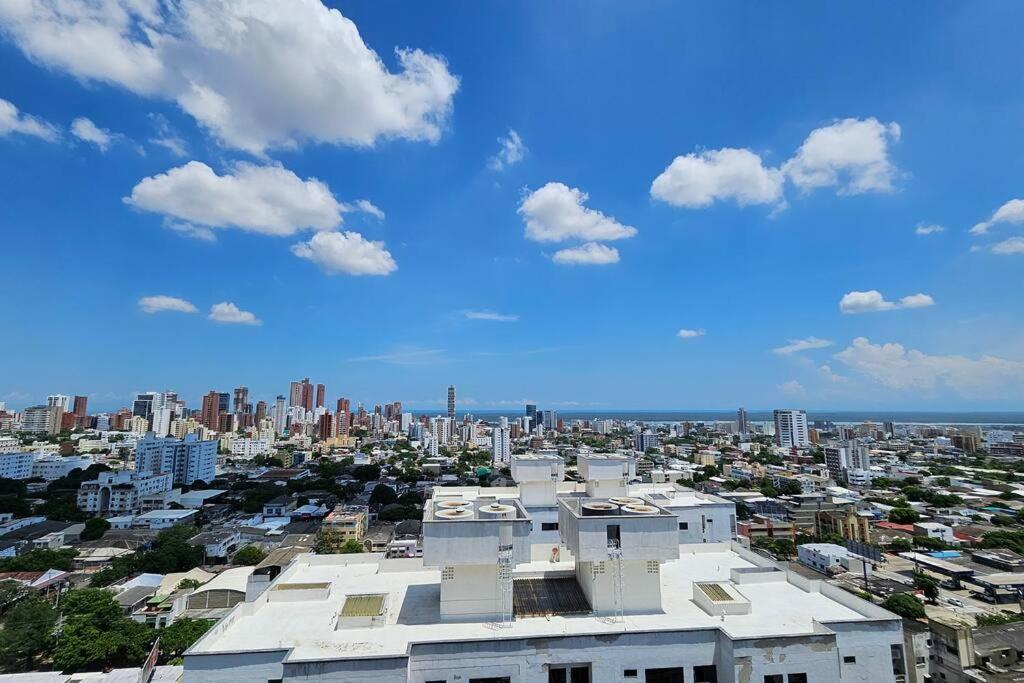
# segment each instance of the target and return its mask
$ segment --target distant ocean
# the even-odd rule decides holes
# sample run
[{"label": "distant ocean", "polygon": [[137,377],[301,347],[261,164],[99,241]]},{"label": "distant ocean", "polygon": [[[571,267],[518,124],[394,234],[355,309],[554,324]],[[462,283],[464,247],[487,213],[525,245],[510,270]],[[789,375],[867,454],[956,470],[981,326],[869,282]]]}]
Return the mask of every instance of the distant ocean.
[{"label": "distant ocean", "polygon": [[[883,410],[863,411],[821,411],[807,410],[808,421],[829,421],[834,423],[853,424],[867,421],[876,422],[890,421],[897,423],[956,425],[1024,426],[1024,411],[887,411]],[[596,409],[590,410],[572,409],[560,410],[556,409],[560,418],[564,420],[605,418],[629,421],[660,422],[698,422],[733,421],[737,418],[735,410],[613,410]],[[484,419],[525,414],[525,408],[515,410],[459,410],[458,415],[468,413]],[[752,422],[768,422],[774,419],[770,410],[747,410],[748,420]],[[545,407],[538,405],[538,410]]]}]

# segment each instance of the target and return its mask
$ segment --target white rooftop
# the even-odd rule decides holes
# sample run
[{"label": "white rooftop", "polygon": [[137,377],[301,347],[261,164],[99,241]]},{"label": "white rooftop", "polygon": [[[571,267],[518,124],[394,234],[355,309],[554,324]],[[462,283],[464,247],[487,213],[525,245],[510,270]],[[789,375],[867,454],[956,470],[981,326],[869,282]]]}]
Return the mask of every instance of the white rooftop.
[{"label": "white rooftop", "polygon": [[[424,568],[421,559],[383,559],[380,554],[338,555],[299,555],[274,583],[286,591],[271,588],[253,603],[241,603],[189,651],[196,654],[290,648],[289,660],[317,660],[406,655],[412,643],[651,631],[722,629],[734,639],[819,633],[823,622],[893,619],[893,615],[844,593],[842,600],[854,609],[818,591],[838,589],[793,575],[787,580],[738,585],[733,588],[752,604],[749,614],[712,616],[692,601],[694,582],[729,582],[732,569],[755,567],[755,563],[742,557],[734,546],[724,544],[680,545],[681,558],[663,563],[661,571],[663,614],[626,615],[622,621],[590,616],[517,617],[509,628],[495,629],[493,623],[440,621],[440,569]],[[383,620],[371,627],[337,628],[338,617],[347,595],[386,594]],[[297,591],[330,588],[316,599],[287,598],[289,584]],[[533,577],[548,562],[517,567],[517,576],[528,570]]]}]

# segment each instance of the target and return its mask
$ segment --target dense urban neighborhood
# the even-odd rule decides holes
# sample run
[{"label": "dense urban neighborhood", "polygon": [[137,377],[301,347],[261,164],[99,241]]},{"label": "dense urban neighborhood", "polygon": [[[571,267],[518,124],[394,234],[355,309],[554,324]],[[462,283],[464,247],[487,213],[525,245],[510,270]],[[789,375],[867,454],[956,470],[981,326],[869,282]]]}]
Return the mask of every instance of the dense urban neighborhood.
[{"label": "dense urban neighborhood", "polygon": [[[45,405],[0,410],[0,661],[6,671],[105,671],[156,664],[172,681],[180,669],[188,680],[203,680],[204,658],[216,658],[247,631],[252,650],[263,650],[252,630],[274,610],[275,593],[292,584],[329,585],[314,579],[330,569],[333,582],[361,586],[359,567],[396,567],[394,581],[443,568],[438,625],[471,616],[516,626],[536,614],[585,613],[626,620],[630,614],[671,613],[637,572],[661,568],[662,581],[678,576],[697,605],[701,586],[714,585],[705,611],[714,616],[720,601],[756,603],[764,589],[744,591],[748,571],[769,572],[864,619],[897,618],[882,660],[898,680],[1010,681],[1024,675],[1021,601],[1024,584],[1024,429],[1017,425],[838,423],[815,420],[799,409],[774,410],[769,421],[752,421],[741,407],[732,421],[661,421],[563,418],[557,412],[526,404],[519,414],[479,417],[457,410],[456,387],[448,387],[446,414],[416,414],[395,403],[367,408],[341,397],[328,409],[325,387],[301,379],[272,405],[249,402],[247,388],[208,393],[193,410],[174,392],[139,393],[131,406],[114,413],[90,413],[86,396],[51,395]],[[607,515],[652,529],[616,528],[597,562],[584,526]],[[292,626],[283,618],[273,637],[300,649],[317,622],[311,612],[310,623]],[[509,540],[490,544],[489,515],[508,522]],[[732,565],[732,584],[700,564]],[[601,584],[605,561],[618,562],[613,584]],[[387,631],[382,602],[368,625]],[[708,681],[721,662],[708,661],[700,670]],[[452,536],[441,520],[471,532]],[[626,544],[631,533],[647,539],[638,546]],[[503,570],[511,601],[503,605]]]}]

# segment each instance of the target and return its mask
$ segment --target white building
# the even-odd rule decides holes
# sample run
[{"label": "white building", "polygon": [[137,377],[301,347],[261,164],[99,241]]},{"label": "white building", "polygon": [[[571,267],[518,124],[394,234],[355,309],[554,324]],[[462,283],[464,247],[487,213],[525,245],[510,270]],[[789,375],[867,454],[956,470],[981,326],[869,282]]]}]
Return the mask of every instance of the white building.
[{"label": "white building", "polygon": [[34,406],[25,409],[22,414],[21,431],[33,433],[50,435],[59,433],[63,410],[58,406]]},{"label": "white building", "polygon": [[776,441],[779,446],[786,448],[794,447],[801,448],[808,447],[810,443],[808,434],[806,413],[802,410],[783,409],[773,411]]},{"label": "white building", "polygon": [[273,452],[272,443],[266,439],[258,439],[240,438],[234,440],[231,444],[230,450],[233,457],[250,459],[260,455],[268,455]]},{"label": "white building", "polygon": [[[839,545],[828,543],[809,543],[798,546],[798,559],[803,564],[825,574],[829,574],[837,572],[849,572],[862,573],[865,568],[861,559],[849,552],[847,548]],[[869,577],[871,574],[871,563],[868,561],[866,568]]]},{"label": "white building", "polygon": [[550,459],[512,464],[525,480],[518,497],[503,497],[504,489],[468,501],[445,489],[425,506],[422,559],[384,559],[380,554],[299,555],[271,582],[249,583],[253,590],[185,654],[185,683],[261,680],[343,681],[347,683],[542,683],[558,682],[735,683],[790,683],[862,681],[893,683],[906,675],[901,618],[836,587],[787,572],[763,557],[730,543],[678,544],[677,517],[654,500],[620,505],[577,490],[557,496],[558,535],[566,554],[536,561],[529,547],[536,520],[522,501],[545,495],[559,464]]},{"label": "white building", "polygon": [[75,469],[84,470],[94,463],[93,456],[72,456],[64,457],[56,454],[36,453],[31,469],[31,477],[38,477],[51,481],[62,478]]},{"label": "white building", "polygon": [[170,491],[172,487],[172,479],[170,474],[143,474],[127,471],[101,472],[98,479],[82,482],[79,489],[77,501],[78,506],[82,511],[104,515],[114,513],[133,513],[141,510],[141,502],[143,497]]},{"label": "white building", "polygon": [[35,454],[31,452],[9,452],[5,453],[0,453],[0,478],[13,479],[27,479],[32,477],[32,469],[35,458]]},{"label": "white building", "polygon": [[492,429],[492,464],[506,466],[511,462],[511,444],[510,429],[506,426],[498,426]]},{"label": "white building", "polygon": [[217,441],[200,441],[195,434],[186,435],[183,440],[157,437],[151,432],[136,443],[135,456],[135,467],[137,472],[165,473],[170,474],[175,485],[190,485],[199,480],[206,482],[212,481],[216,475]]},{"label": "white building", "polygon": [[0,437],[0,454],[5,453],[13,453],[20,452],[21,448],[19,440],[13,437]]}]

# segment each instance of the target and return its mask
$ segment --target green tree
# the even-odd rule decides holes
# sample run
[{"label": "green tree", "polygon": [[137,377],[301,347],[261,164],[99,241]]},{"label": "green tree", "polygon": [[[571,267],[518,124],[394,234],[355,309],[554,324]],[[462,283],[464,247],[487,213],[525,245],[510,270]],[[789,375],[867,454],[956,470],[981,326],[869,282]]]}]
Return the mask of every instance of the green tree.
[{"label": "green tree", "polygon": [[88,588],[70,591],[65,597],[62,603],[64,622],[53,657],[53,664],[62,671],[88,671],[124,666],[138,666],[156,635],[154,630],[125,617],[110,592],[100,589]]},{"label": "green tree", "polygon": [[4,662],[4,668],[15,668],[25,670],[33,670],[35,660],[39,657],[47,656],[51,650],[54,642],[54,631],[57,619],[57,615],[48,602],[34,594],[23,598],[5,614],[0,632],[0,662]]},{"label": "green tree", "polygon": [[922,591],[925,598],[934,605],[939,595],[939,586],[937,581],[933,578],[921,572],[914,573],[914,587]]},{"label": "green tree", "polygon": [[916,510],[909,507],[896,507],[889,511],[889,521],[898,524],[912,524],[919,521],[920,517]]},{"label": "green tree", "polygon": [[314,546],[314,552],[318,554],[332,554],[337,552],[338,547],[341,543],[340,534],[335,530],[322,527],[317,534]]},{"label": "green tree", "polygon": [[96,540],[101,538],[109,530],[111,525],[106,519],[98,518],[91,518],[86,521],[83,530],[80,534],[80,539],[84,541]]},{"label": "green tree", "polygon": [[887,598],[882,604],[882,607],[902,617],[910,619],[919,619],[925,617],[925,610],[923,605],[916,597],[909,593],[895,593]]},{"label": "green tree", "polygon": [[47,549],[36,549],[19,556],[0,560],[0,571],[45,571],[52,568],[68,571],[72,568],[73,558],[77,555],[77,551],[70,549],[53,550]]},{"label": "green tree", "polygon": [[912,550],[913,544],[910,540],[903,537],[894,537],[889,544],[889,549],[894,552],[904,552]]},{"label": "green tree", "polygon": [[247,545],[236,552],[232,559],[232,563],[236,565],[247,566],[253,566],[257,565],[265,559],[267,553],[256,545]]},{"label": "green tree", "polygon": [[365,548],[362,543],[354,539],[349,539],[339,548],[338,552],[342,554],[355,554],[365,552]]},{"label": "green tree", "polygon": [[211,628],[216,622],[212,620],[181,618],[159,632],[160,644],[160,651],[165,659],[181,655]]},{"label": "green tree", "polygon": [[397,500],[397,495],[391,487],[383,484],[378,484],[372,491],[370,496],[369,503],[372,506],[384,506],[393,503]]},{"label": "green tree", "polygon": [[354,467],[352,471],[352,476],[363,482],[375,481],[379,479],[381,474],[381,468],[377,465],[368,464]]}]

